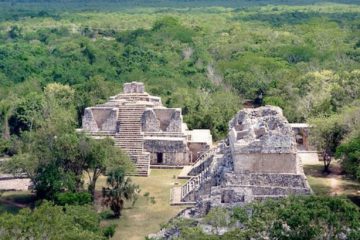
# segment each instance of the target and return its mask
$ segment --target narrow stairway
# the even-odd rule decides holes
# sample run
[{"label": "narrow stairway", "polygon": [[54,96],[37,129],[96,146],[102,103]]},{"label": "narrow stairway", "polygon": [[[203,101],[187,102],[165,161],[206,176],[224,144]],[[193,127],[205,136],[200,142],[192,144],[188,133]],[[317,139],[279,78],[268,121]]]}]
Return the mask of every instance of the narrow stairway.
[{"label": "narrow stairway", "polygon": [[143,151],[143,137],[141,133],[141,117],[145,109],[145,106],[140,104],[131,104],[119,106],[119,111],[118,120],[120,124],[120,128],[119,133],[115,135],[115,145],[121,148],[127,152],[132,160],[134,161],[137,171],[130,175],[143,176],[148,176],[150,169],[150,154]]}]

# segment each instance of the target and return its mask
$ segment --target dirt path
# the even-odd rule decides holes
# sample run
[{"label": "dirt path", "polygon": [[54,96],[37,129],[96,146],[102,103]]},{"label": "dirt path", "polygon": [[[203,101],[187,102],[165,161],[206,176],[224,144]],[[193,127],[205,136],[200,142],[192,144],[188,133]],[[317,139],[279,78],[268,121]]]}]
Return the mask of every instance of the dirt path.
[{"label": "dirt path", "polygon": [[332,196],[336,196],[341,194],[343,191],[342,185],[341,184],[339,180],[343,179],[341,177],[341,176],[336,175],[332,175],[328,177],[330,182],[331,191],[330,195]]}]

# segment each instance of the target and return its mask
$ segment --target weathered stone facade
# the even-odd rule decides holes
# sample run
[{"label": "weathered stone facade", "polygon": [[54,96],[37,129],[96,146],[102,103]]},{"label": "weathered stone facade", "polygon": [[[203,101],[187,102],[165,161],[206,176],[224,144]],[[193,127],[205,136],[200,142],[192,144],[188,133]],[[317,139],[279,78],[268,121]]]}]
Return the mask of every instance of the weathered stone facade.
[{"label": "weathered stone facade", "polygon": [[218,148],[196,164],[190,172],[191,178],[180,190],[181,201],[195,203],[198,214],[205,214],[212,206],[224,206],[241,205],[256,200],[284,197],[288,195],[310,194],[311,190],[305,177],[297,151],[294,133],[290,125],[282,114],[282,110],[277,107],[267,106],[254,109],[243,109],[229,123],[229,137]]},{"label": "weathered stone facade", "polygon": [[117,128],[117,123],[118,109],[114,108],[99,108],[93,107],[95,108],[86,108],[84,113],[83,120],[83,129],[87,131],[93,132],[94,131],[103,131],[116,132]]},{"label": "weathered stone facade", "polygon": [[[116,145],[127,151],[136,164],[139,175],[148,175],[150,164],[157,165],[187,165],[192,163],[199,154],[209,149],[212,143],[210,131],[206,130],[189,131],[182,118],[181,109],[177,108],[167,108],[163,106],[159,97],[152,96],[145,92],[143,83],[135,82],[124,84],[124,92],[110,98],[108,102],[94,107],[89,107],[85,109],[81,130],[86,132],[94,137],[100,138],[105,136],[114,138]],[[197,133],[205,135],[204,140],[195,137]]]}]

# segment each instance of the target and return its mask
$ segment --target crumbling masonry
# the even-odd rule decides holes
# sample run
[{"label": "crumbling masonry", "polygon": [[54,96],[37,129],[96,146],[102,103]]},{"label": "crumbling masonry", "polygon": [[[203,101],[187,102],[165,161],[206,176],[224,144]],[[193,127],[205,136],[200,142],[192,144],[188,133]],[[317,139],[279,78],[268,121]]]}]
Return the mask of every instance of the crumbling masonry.
[{"label": "crumbling masonry", "polygon": [[185,185],[173,189],[172,198],[174,204],[195,204],[197,213],[204,214],[211,208],[215,206],[224,206],[241,205],[256,200],[261,200],[269,198],[277,198],[289,195],[310,194],[311,190],[304,174],[300,158],[298,157],[294,132],[291,126],[283,115],[281,109],[277,107],[267,106],[258,108],[241,110],[229,123],[229,136],[219,147],[208,152],[207,156],[195,164],[190,172],[191,177]]}]

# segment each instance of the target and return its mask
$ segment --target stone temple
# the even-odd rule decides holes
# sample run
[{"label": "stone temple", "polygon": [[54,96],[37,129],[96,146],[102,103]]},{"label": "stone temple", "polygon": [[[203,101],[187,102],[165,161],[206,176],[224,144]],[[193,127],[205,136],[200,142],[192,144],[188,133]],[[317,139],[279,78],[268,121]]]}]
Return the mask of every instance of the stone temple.
[{"label": "stone temple", "polygon": [[256,108],[250,108],[239,111],[229,123],[229,131],[228,138],[216,148],[209,151],[207,155],[195,164],[189,173],[190,178],[184,186],[172,188],[172,204],[195,204],[198,212],[205,213],[214,206],[228,206],[245,204],[257,200],[284,197],[290,195],[296,195],[311,194],[311,190],[303,171],[301,160],[298,155],[295,134],[291,126],[283,115],[281,108],[270,106]]},{"label": "stone temple", "polygon": [[167,108],[163,106],[159,97],[149,95],[145,91],[143,83],[135,82],[130,83],[124,83],[124,92],[110,98],[108,102],[92,107],[86,107],[82,121],[82,131],[95,138],[99,138],[110,137],[114,139],[115,145],[126,151],[134,162],[137,169],[137,175],[148,176],[150,169],[150,165],[182,166],[191,164],[197,160],[203,153],[210,149],[212,142],[212,137],[209,130],[196,129],[194,130],[188,130],[187,126],[183,121],[182,113],[180,108]]}]

